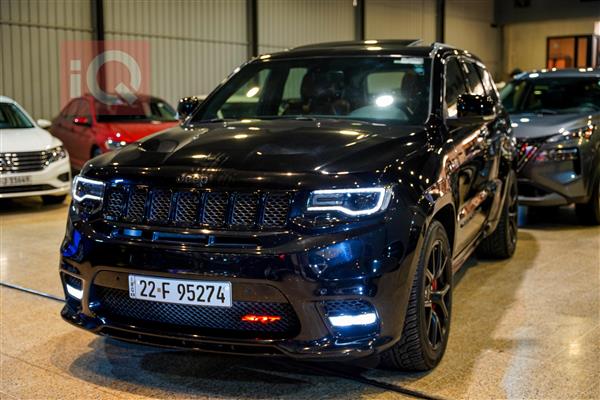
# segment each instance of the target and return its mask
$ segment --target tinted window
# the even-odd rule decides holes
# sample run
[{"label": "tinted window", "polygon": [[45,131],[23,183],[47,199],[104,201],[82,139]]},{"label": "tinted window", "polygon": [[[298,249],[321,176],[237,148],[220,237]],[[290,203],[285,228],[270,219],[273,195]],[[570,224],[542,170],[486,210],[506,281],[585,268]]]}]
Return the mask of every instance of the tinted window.
[{"label": "tinted window", "polygon": [[457,102],[458,96],[466,92],[466,89],[463,76],[461,72],[461,68],[456,58],[449,58],[446,64],[445,95],[445,99],[447,107],[447,116],[451,118],[455,117],[457,113]]},{"label": "tinted window", "polygon": [[87,101],[83,100],[79,100],[78,102],[77,100],[77,116],[81,116],[89,118],[91,118],[91,114],[89,104]]},{"label": "tinted window", "polygon": [[13,104],[7,103],[0,103],[0,129],[13,129],[28,128],[32,128],[33,126],[27,117],[23,114],[21,110]]},{"label": "tinted window", "polygon": [[98,122],[123,121],[174,121],[176,113],[170,105],[163,101],[155,98],[151,100],[147,99],[139,99],[130,104],[122,100],[118,99],[113,100],[109,105],[98,101],[95,102],[96,118]]},{"label": "tinted window", "polygon": [[167,103],[163,101],[158,100],[154,100],[150,102],[150,111],[152,119],[160,121],[176,121],[176,111]]},{"label": "tinted window", "polygon": [[498,101],[499,99],[497,90],[490,73],[486,70],[476,65],[477,70],[482,78],[482,81],[487,95],[491,97],[494,101]]},{"label": "tinted window", "polygon": [[477,71],[474,64],[465,60],[464,65],[467,76],[467,83],[471,94],[480,95],[485,95],[485,92],[483,84]]},{"label": "tinted window", "polygon": [[502,90],[501,97],[504,105],[508,112],[529,112],[550,114],[596,112],[600,111],[600,79],[589,77],[572,77],[552,78],[537,78],[511,82]]},{"label": "tinted window", "polygon": [[295,118],[304,116],[321,117],[333,117],[337,119],[382,120],[395,123],[419,124],[425,121],[429,113],[429,78],[430,60],[416,57],[404,58],[365,57],[361,58],[321,58],[273,61],[249,64],[239,72],[209,101],[203,104],[194,118],[194,122],[218,119],[273,118]]},{"label": "tinted window", "polygon": [[65,118],[74,118],[77,114],[79,104],[77,100],[73,100],[72,102],[67,105],[63,111],[62,116]]}]

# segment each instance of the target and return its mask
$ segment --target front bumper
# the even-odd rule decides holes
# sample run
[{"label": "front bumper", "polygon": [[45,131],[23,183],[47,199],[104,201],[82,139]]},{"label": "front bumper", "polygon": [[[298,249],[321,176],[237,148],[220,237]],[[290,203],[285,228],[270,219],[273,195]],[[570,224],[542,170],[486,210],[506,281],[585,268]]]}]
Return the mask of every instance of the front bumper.
[{"label": "front bumper", "polygon": [[51,195],[58,196],[68,194],[70,190],[71,182],[71,172],[69,159],[68,157],[52,163],[42,170],[22,173],[0,174],[0,178],[17,178],[29,176],[31,180],[25,184],[20,183],[15,185],[0,187],[0,198],[11,198],[42,195]]},{"label": "front bumper", "polygon": [[[415,230],[405,229],[402,240],[392,242],[388,224],[380,223],[357,231],[348,231],[309,237],[298,236],[288,232],[277,233],[288,238],[275,248],[255,250],[226,249],[196,249],[187,247],[99,240],[85,227],[69,226],[64,244],[60,270],[63,284],[74,278],[80,279],[81,301],[70,295],[65,287],[66,304],[61,315],[67,322],[92,332],[125,340],[160,346],[189,348],[203,351],[258,355],[282,355],[306,359],[349,359],[371,355],[386,349],[399,340],[409,297],[416,260],[415,255],[420,236]],[[130,310],[140,307],[147,311],[147,305],[128,303],[127,278],[130,274],[186,279],[227,281],[232,283],[234,305],[249,304],[259,309],[265,305],[289,306],[291,310],[289,329],[273,330],[214,327],[214,318],[197,326],[192,323],[181,323],[181,314],[164,321],[165,311],[146,318],[131,318],[132,314],[125,310],[125,316],[106,308],[106,298],[98,295],[106,290],[117,291]],[[343,328],[333,326],[328,318],[334,303],[340,308],[345,304],[361,304],[372,309],[378,316],[374,325]],[[341,265],[315,267],[313,255],[327,248],[344,245],[344,243],[360,243],[360,254],[353,254]],[[338,268],[334,275],[325,274],[327,268]],[[226,321],[231,316],[223,314]]]},{"label": "front bumper", "polygon": [[[556,145],[543,144],[519,172],[519,204],[529,206],[559,206],[587,201],[590,192],[589,188],[593,173],[594,159],[590,146],[579,146],[567,143],[561,148]],[[575,159],[563,160],[540,159],[540,154],[546,154],[554,150],[566,148],[576,154]]]}]

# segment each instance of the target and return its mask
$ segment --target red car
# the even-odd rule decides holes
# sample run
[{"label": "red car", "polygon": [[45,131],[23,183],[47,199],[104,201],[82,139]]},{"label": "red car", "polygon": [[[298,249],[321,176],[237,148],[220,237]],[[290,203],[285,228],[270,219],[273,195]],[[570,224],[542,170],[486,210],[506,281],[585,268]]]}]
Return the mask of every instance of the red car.
[{"label": "red car", "polygon": [[61,139],[70,156],[72,169],[80,170],[86,161],[102,153],[118,149],[129,143],[134,142],[150,134],[173,127],[178,123],[175,110],[166,102],[160,98],[144,95],[137,95],[137,99],[132,105],[117,98],[111,105],[99,101],[89,94],[71,100],[53,121],[50,130],[53,135]]}]

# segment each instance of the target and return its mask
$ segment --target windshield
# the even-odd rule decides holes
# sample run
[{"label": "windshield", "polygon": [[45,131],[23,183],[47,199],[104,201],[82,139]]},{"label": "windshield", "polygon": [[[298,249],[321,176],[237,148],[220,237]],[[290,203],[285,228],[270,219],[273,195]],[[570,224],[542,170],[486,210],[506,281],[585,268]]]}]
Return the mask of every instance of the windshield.
[{"label": "windshield", "polygon": [[99,102],[95,102],[96,116],[98,122],[133,121],[159,121],[163,122],[172,121],[176,121],[176,111],[167,103],[160,100],[153,99],[149,101],[136,101],[131,104],[118,100],[111,104],[106,104]]},{"label": "windshield", "polygon": [[600,78],[585,77],[563,78],[537,78],[525,80],[512,81],[501,90],[501,98],[504,106],[509,113],[524,113],[529,112],[533,113],[554,114],[595,112],[600,111]]},{"label": "windshield", "polygon": [[7,103],[0,103],[0,129],[13,129],[32,128],[34,127],[32,123],[18,107],[13,104]]},{"label": "windshield", "polygon": [[223,120],[323,117],[327,118],[380,121],[404,124],[422,124],[429,114],[429,81],[430,59],[410,57],[385,57],[349,58],[316,58],[252,63],[243,68],[200,108],[192,122]]}]

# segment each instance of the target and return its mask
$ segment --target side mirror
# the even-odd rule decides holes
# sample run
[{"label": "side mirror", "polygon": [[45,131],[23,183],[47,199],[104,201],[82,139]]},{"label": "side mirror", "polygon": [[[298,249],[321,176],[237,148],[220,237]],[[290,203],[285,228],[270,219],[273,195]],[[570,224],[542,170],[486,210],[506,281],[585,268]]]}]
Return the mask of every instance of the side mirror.
[{"label": "side mirror", "polygon": [[467,123],[478,123],[492,120],[497,116],[496,105],[491,97],[483,95],[462,94],[458,96],[457,105],[457,115],[458,119]]},{"label": "side mirror", "polygon": [[52,125],[51,121],[44,119],[39,119],[36,121],[38,126],[43,129],[47,129],[48,128]]},{"label": "side mirror", "polygon": [[185,97],[180,99],[177,107],[178,119],[181,121],[185,120],[203,101],[200,97],[194,96],[189,97]]},{"label": "side mirror", "polygon": [[89,118],[84,116],[78,116],[74,118],[73,117],[73,122],[75,125],[86,126],[91,126],[91,122]]}]

